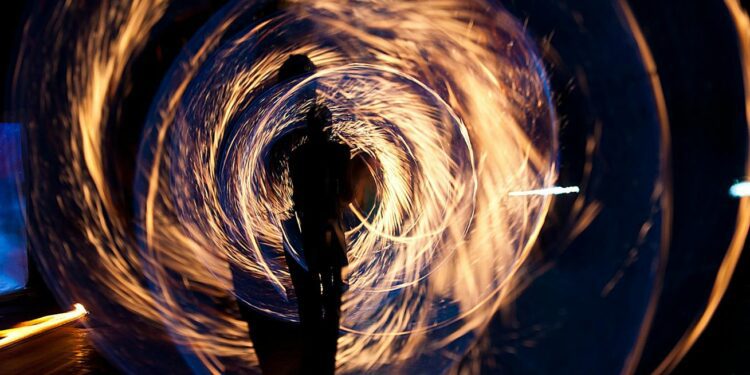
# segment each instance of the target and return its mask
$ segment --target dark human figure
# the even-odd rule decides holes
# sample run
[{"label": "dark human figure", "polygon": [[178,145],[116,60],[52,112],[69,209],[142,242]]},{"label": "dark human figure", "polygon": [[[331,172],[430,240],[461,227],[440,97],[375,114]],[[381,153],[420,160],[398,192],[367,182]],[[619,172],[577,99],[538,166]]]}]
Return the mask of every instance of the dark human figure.
[{"label": "dark human figure", "polygon": [[[270,154],[271,161],[278,168],[280,159],[287,157],[293,190],[294,211],[301,231],[302,249],[298,249],[305,261],[307,269],[298,263],[286,249],[285,256],[297,298],[300,325],[293,325],[266,316],[239,302],[240,312],[249,325],[251,337],[264,374],[333,374],[335,369],[341,298],[345,286],[341,272],[348,263],[346,256],[346,244],[342,222],[342,210],[352,198],[350,171],[351,155],[348,147],[333,140],[327,128],[331,123],[331,112],[324,106],[316,103],[314,81],[297,99],[313,103],[305,116],[305,123],[301,133],[280,141]],[[316,67],[305,55],[291,55],[279,69],[278,82],[282,83],[313,73]],[[291,147],[301,139],[305,141],[296,148]],[[235,273],[235,280],[241,276]]]},{"label": "dark human figure", "polygon": [[298,300],[300,319],[307,344],[303,362],[317,369],[317,374],[333,374],[335,367],[336,344],[338,339],[341,298],[345,286],[342,277],[342,270],[348,263],[346,255],[346,244],[342,222],[342,208],[351,200],[350,151],[348,147],[332,140],[325,128],[331,124],[331,115],[327,107],[315,104],[307,114],[307,141],[293,151],[289,161],[290,175],[292,181],[294,206],[300,225],[302,240],[302,251],[308,268],[306,272],[287,255],[287,260]]}]

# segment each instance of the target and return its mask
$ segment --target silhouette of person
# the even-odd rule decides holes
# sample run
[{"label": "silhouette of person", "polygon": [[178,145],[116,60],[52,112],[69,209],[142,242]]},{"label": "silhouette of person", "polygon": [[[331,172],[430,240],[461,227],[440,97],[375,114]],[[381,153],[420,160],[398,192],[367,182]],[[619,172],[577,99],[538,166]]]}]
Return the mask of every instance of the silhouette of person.
[{"label": "silhouette of person", "polygon": [[293,201],[301,232],[303,255],[308,268],[306,272],[287,255],[287,259],[298,302],[300,319],[307,342],[304,362],[317,369],[316,373],[333,374],[335,367],[336,342],[338,337],[341,297],[345,287],[341,272],[348,263],[346,255],[346,243],[342,221],[344,207],[352,198],[350,171],[351,152],[347,146],[331,139],[331,133],[325,129],[331,124],[331,113],[325,106],[314,104],[307,115],[307,141],[293,151],[289,161],[289,166],[293,189]]},{"label": "silhouette of person", "polygon": [[[263,372],[277,374],[334,374],[341,300],[345,286],[341,272],[348,263],[346,255],[346,243],[342,221],[343,208],[352,199],[351,166],[351,151],[346,145],[334,141],[328,128],[332,122],[330,111],[324,106],[316,103],[316,85],[314,81],[305,87],[297,97],[300,103],[311,102],[302,131],[290,134],[284,139],[279,140],[269,154],[273,168],[281,167],[280,161],[287,157],[292,186],[295,215],[300,229],[302,248],[298,249],[306,264],[307,270],[285,248],[285,257],[297,298],[300,326],[290,324],[268,317],[239,301],[241,316],[248,322],[251,337]],[[283,83],[312,73],[317,69],[310,59],[303,55],[291,55],[278,71],[277,82]],[[236,288],[242,286],[240,280],[243,276],[233,269]]]}]

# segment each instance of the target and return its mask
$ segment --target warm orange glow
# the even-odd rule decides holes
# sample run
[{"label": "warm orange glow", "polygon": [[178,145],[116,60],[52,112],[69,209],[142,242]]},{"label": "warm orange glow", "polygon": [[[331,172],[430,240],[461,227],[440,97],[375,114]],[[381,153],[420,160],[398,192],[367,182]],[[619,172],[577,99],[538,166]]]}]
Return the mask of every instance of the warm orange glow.
[{"label": "warm orange glow", "polygon": [[[317,66],[318,97],[327,101],[334,115],[334,132],[355,151],[373,158],[379,209],[355,213],[363,223],[349,232],[350,288],[344,297],[338,357],[341,372],[376,371],[379,367],[400,364],[427,352],[448,351],[450,342],[482,332],[495,312],[517,293],[518,281],[551,203],[551,196],[510,192],[532,192],[553,187],[556,177],[557,128],[543,66],[521,23],[486,0],[443,0],[424,2],[319,0],[291,1],[287,12],[234,35],[226,35],[242,8],[242,2],[203,37],[180,66],[168,91],[157,103],[158,116],[147,125],[142,146],[149,152],[138,164],[137,239],[105,177],[107,158],[104,139],[129,65],[168,6],[170,1],[133,1],[117,7],[105,2],[83,33],[71,35],[67,30],[52,30],[76,44],[73,67],[66,77],[65,109],[55,114],[64,147],[59,156],[68,189],[62,201],[80,215],[71,218],[85,230],[90,251],[69,252],[82,246],[59,237],[52,227],[40,229],[52,248],[42,262],[46,269],[62,270],[61,278],[76,287],[76,276],[64,272],[85,261],[101,293],[87,293],[88,285],[63,291],[84,302],[103,296],[144,320],[165,326],[173,343],[193,352],[211,372],[223,372],[220,357],[243,359],[249,367],[256,364],[245,323],[225,309],[208,304],[185,306],[197,293],[222,300],[234,293],[230,263],[276,292],[260,296],[270,305],[263,310],[294,321],[294,307],[285,299],[292,283],[282,260],[285,234],[281,221],[288,219],[291,203],[288,177],[272,185],[262,162],[264,148],[294,121],[282,105],[292,102],[287,91],[268,101],[274,104],[248,112],[246,107],[273,77],[289,54],[307,54]],[[277,37],[290,20],[316,24],[315,32],[290,39],[278,48],[252,50],[256,59],[237,65],[237,59],[221,59],[243,46]],[[211,73],[229,66],[232,74],[209,74],[222,80],[199,92],[205,62],[218,50],[217,59],[209,62]],[[55,15],[63,20],[74,6],[61,4]],[[245,111],[251,114],[242,124],[244,133],[233,133]],[[223,144],[231,140],[235,157],[227,157]],[[438,340],[429,334],[448,325]],[[218,181],[224,167],[231,179]],[[42,79],[52,81],[60,77],[53,74]],[[310,80],[284,90],[293,91]]]},{"label": "warm orange glow", "polygon": [[[320,25],[321,38],[353,40],[336,49],[321,45],[316,37],[300,36],[291,46],[259,52],[259,58],[193,98],[183,98],[183,86],[177,86],[172,99],[186,101],[177,107],[165,106],[165,121],[154,125],[154,156],[147,182],[149,189],[144,212],[145,242],[155,264],[163,307],[174,315],[179,307],[173,304],[180,286],[169,279],[168,269],[220,290],[233,289],[226,261],[277,293],[262,295],[246,292],[245,298],[264,297],[265,309],[281,319],[294,320],[296,313],[286,298],[291,282],[286,268],[278,264],[288,237],[281,222],[291,217],[290,183],[287,175],[273,183],[262,156],[268,146],[295,123],[294,113],[305,113],[284,108],[296,91],[316,80],[318,97],[333,111],[334,132],[355,151],[377,161],[372,168],[378,196],[378,210],[368,213],[351,206],[361,224],[349,232],[349,290],[344,296],[337,362],[342,372],[366,371],[405,362],[426,352],[445,349],[454,340],[483,330],[496,310],[510,300],[551,200],[549,194],[510,196],[510,192],[535,191],[552,187],[555,180],[553,118],[538,60],[526,44],[520,25],[506,15],[487,15],[485,1],[438,1],[427,7],[418,2],[352,2],[323,0],[297,2],[290,10],[291,19],[307,19]],[[268,101],[275,104],[251,109],[238,136],[233,121],[292,52],[308,55],[320,70]],[[212,356],[227,345],[207,346],[207,337],[194,333],[186,318],[162,319],[193,348]],[[247,41],[271,39],[279,31],[263,23],[237,39]],[[528,123],[530,117],[544,125],[545,147],[536,143]],[[429,336],[435,329],[453,324],[455,330],[438,339]],[[233,60],[210,61],[214,70],[233,65]],[[229,158],[222,150],[225,138],[233,141]],[[396,39],[382,38],[372,30],[388,30]],[[222,167],[232,179],[217,182]],[[186,81],[200,66],[188,66]],[[222,55],[232,56],[234,46],[222,51]],[[499,54],[500,50],[512,51],[513,58]],[[438,311],[449,304],[453,312]]]},{"label": "warm orange glow", "polygon": [[618,4],[622,12],[625,22],[629,27],[637,45],[644,65],[649,74],[651,86],[659,119],[660,129],[660,172],[659,181],[655,186],[652,196],[652,200],[659,203],[662,210],[662,222],[659,259],[654,266],[655,277],[654,284],[640,329],[638,338],[626,361],[622,374],[631,374],[635,372],[646,344],[661,293],[670,249],[673,216],[672,205],[671,140],[670,125],[664,94],[656,63],[654,59],[649,45],[629,5],[627,0],[619,0]]},{"label": "warm orange glow", "polygon": [[12,328],[4,330],[0,330],[0,349],[7,347],[26,339],[80,319],[88,313],[83,305],[76,303],[73,310],[63,313],[50,315],[20,323]]}]

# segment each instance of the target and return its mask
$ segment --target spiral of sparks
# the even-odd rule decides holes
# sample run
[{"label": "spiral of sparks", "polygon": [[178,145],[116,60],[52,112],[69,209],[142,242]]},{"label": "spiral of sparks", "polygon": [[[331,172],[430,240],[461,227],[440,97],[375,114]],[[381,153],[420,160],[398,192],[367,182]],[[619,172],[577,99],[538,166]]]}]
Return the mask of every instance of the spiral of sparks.
[{"label": "spiral of sparks", "polygon": [[[244,323],[222,302],[233,295],[274,318],[296,321],[296,304],[283,254],[285,246],[296,254],[290,184],[283,159],[275,169],[271,150],[276,143],[301,125],[301,115],[310,104],[298,94],[313,87],[333,114],[333,134],[366,162],[376,189],[373,207],[350,206],[349,218],[354,224],[347,233],[350,287],[344,297],[338,362],[340,372],[406,368],[432,357],[431,366],[448,366],[486,325],[494,312],[506,302],[546,213],[549,196],[510,196],[509,192],[550,188],[555,180],[556,128],[544,71],[520,24],[498,5],[479,0],[395,2],[295,1],[271,16],[253,17],[265,2],[233,2],[224,7],[195,36],[163,82],[144,129],[134,182],[135,208],[118,204],[116,188],[108,177],[107,130],[116,122],[119,90],[127,84],[129,65],[169,8],[169,1],[102,1],[93,11],[65,3],[27,27],[15,83],[30,125],[33,215],[36,224],[32,234],[47,276],[59,280],[57,294],[84,303],[97,323],[113,327],[97,336],[99,346],[105,349],[125,333],[116,323],[126,315],[144,324],[127,329],[142,348],[160,341],[174,343],[192,365],[223,372],[231,362],[253,367],[255,360]],[[278,84],[274,78],[283,61],[291,54],[307,54],[319,68],[316,74],[301,80]],[[231,275],[242,275],[245,287],[235,289]],[[43,161],[50,151],[58,158],[52,166]],[[109,355],[125,357],[128,348],[120,348]],[[37,88],[29,81],[36,74],[43,77]],[[70,56],[61,62],[40,57]]]}]

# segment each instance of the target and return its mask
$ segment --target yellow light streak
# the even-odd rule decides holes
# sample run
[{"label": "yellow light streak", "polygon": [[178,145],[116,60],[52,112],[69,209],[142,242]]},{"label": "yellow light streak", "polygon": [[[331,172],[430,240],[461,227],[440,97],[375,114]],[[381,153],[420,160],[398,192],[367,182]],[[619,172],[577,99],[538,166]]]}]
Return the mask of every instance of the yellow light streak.
[{"label": "yellow light streak", "polygon": [[671,143],[670,124],[665,97],[657,67],[650,47],[634,14],[627,0],[620,0],[616,3],[623,14],[624,21],[628,26],[637,45],[644,65],[649,76],[660,126],[660,154],[659,181],[655,186],[652,195],[652,201],[659,202],[661,209],[662,225],[659,251],[659,255],[654,265],[654,284],[639,332],[637,340],[626,360],[622,374],[633,374],[636,370],[646,343],[661,295],[671,243],[673,212],[671,157]]},{"label": "yellow light streak", "polygon": [[76,303],[73,310],[67,312],[56,314],[46,316],[32,320],[23,322],[10,329],[0,330],[0,349],[8,347],[19,342],[61,326],[79,320],[88,313],[82,304]]}]

